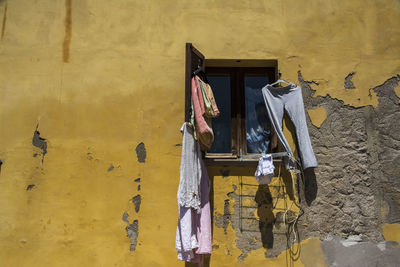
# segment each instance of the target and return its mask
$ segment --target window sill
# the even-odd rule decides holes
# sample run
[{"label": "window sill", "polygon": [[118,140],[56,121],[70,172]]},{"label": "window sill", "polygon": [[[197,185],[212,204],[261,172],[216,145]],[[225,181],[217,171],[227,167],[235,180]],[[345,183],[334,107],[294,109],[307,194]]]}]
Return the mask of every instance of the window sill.
[{"label": "window sill", "polygon": [[[261,154],[255,154],[251,155],[247,155],[240,158],[211,158],[209,157],[204,159],[205,164],[208,166],[222,166],[220,165],[242,166],[257,165],[260,157],[261,157]],[[282,162],[282,157],[287,156],[287,152],[281,152],[277,153],[273,153],[272,152],[273,162]]]}]

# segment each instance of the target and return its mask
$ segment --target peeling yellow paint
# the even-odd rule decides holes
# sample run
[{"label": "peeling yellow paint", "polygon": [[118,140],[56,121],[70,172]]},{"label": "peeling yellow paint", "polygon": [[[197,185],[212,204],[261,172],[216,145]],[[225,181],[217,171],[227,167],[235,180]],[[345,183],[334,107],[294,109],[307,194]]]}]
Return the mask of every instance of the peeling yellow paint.
[{"label": "peeling yellow paint", "polygon": [[321,106],[314,109],[308,109],[307,111],[313,125],[319,128],[326,119],[327,118],[327,114],[325,108]]},{"label": "peeling yellow paint", "polygon": [[[391,0],[381,2],[349,1],[300,1],[296,0],[280,1],[267,0],[221,1],[205,0],[190,4],[184,1],[84,1],[71,1],[71,41],[68,46],[69,64],[63,64],[63,47],[65,36],[65,6],[62,1],[43,0],[33,1],[0,1],[1,20],[7,3],[6,29],[0,45],[0,158],[3,162],[0,175],[0,262],[5,266],[184,266],[176,260],[174,244],[177,218],[176,193],[179,181],[179,171],[181,135],[179,131],[184,115],[184,90],[185,42],[192,42],[208,59],[276,59],[285,80],[298,83],[298,70],[306,81],[314,80],[315,97],[329,95],[353,106],[377,105],[376,95],[369,89],[400,73],[400,31],[395,18],[400,17],[400,2]],[[254,168],[234,167],[229,177],[223,178],[216,169],[213,176],[215,213],[224,214],[224,200],[229,199],[229,213],[235,214],[234,205],[239,204],[225,194],[233,191],[237,193],[240,185],[239,178],[254,182]],[[230,222],[225,230],[214,225],[213,243],[220,247],[213,250],[211,266],[237,266],[241,252],[237,247],[235,230]],[[265,259],[265,248],[252,251],[240,264],[244,266],[272,265],[285,266],[285,252],[275,259]],[[32,144],[32,135],[40,117],[40,135],[47,139],[48,149],[43,162],[32,155],[38,151]],[[135,251],[129,251],[130,243],[122,216],[125,211],[129,214],[129,222],[139,220],[138,244]],[[145,144],[147,152],[146,163],[138,163],[134,148],[141,142]],[[140,177],[142,204],[137,214],[131,199],[139,193],[134,179]],[[289,123],[285,119],[284,132],[293,150],[295,142]],[[385,238],[398,240],[394,226],[383,226]],[[355,89],[344,90],[344,78],[352,71]],[[291,199],[281,199],[277,207],[290,207]],[[30,190],[25,190],[30,183],[36,185]],[[115,168],[108,172],[111,163]]]},{"label": "peeling yellow paint", "polygon": [[382,225],[382,233],[386,241],[395,241],[399,243],[400,243],[400,224],[386,224]]}]

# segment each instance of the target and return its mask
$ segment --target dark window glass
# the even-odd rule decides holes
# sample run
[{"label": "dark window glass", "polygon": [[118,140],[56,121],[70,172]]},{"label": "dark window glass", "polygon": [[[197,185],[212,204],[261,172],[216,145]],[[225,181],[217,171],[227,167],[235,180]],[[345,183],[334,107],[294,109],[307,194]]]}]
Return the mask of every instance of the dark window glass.
[{"label": "dark window glass", "polygon": [[211,148],[209,152],[212,153],[232,153],[231,130],[231,83],[229,75],[208,75],[207,78],[210,85],[213,91],[216,102],[220,112],[220,116],[212,119],[212,126],[214,133],[214,141]]},{"label": "dark window glass", "polygon": [[270,123],[262,94],[262,89],[269,81],[267,76],[255,75],[245,75],[244,79],[245,95],[246,128],[246,135],[247,153],[267,153],[270,142]]}]

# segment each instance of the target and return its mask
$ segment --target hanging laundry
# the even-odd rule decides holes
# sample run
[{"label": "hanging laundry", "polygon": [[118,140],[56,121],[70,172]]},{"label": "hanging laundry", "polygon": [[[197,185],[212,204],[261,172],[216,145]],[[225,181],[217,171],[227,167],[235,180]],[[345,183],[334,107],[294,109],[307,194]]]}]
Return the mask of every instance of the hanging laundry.
[{"label": "hanging laundry", "polygon": [[[203,254],[211,254],[212,250],[211,239],[211,215],[209,199],[210,184],[209,179],[205,165],[201,158],[201,154],[198,143],[193,139],[193,130],[186,122],[182,127],[183,137],[182,152],[180,174],[180,182],[177,195],[178,201],[179,218],[177,226],[175,247],[178,253],[178,260],[193,262],[203,264]],[[200,197],[200,203],[197,202]]]},{"label": "hanging laundry", "polygon": [[205,105],[203,97],[201,88],[197,76],[192,78],[192,97],[193,109],[192,113],[194,113],[194,122],[196,133],[197,140],[199,140],[200,144],[204,150],[209,150],[214,139],[213,129],[208,125],[204,117],[205,113]]},{"label": "hanging laundry", "polygon": [[197,78],[201,89],[202,95],[204,101],[205,113],[205,117],[212,118],[214,117],[214,112],[212,106],[211,101],[207,92],[206,85],[197,75],[196,78]]},{"label": "hanging laundry", "polygon": [[269,184],[271,181],[273,177],[275,168],[273,163],[273,159],[271,154],[267,154],[260,157],[258,165],[255,174],[256,179],[259,185],[260,184]]},{"label": "hanging laundry", "polygon": [[207,94],[211,103],[211,104],[213,111],[213,118],[219,117],[220,113],[216,103],[213,92],[211,86],[207,83],[205,83],[206,87]]},{"label": "hanging laundry", "polygon": [[182,148],[180,171],[180,180],[177,197],[178,201],[178,205],[183,207],[196,209],[195,210],[200,213],[200,192],[201,170],[201,154],[198,142],[195,141],[193,135],[193,129],[186,123],[184,123],[181,129],[183,135]]},{"label": "hanging laundry", "polygon": [[285,157],[285,163],[286,169],[295,169],[295,162],[293,154],[287,141],[283,134],[282,127],[282,122],[284,111],[286,111],[294,125],[296,129],[296,134],[299,147],[299,152],[302,163],[304,169],[314,167],[318,165],[313,151],[307,127],[301,88],[294,84],[289,83],[289,85],[285,87],[274,87],[269,84],[262,88],[262,91],[264,99],[271,122],[279,140],[283,147],[284,151],[289,153],[290,157]]}]

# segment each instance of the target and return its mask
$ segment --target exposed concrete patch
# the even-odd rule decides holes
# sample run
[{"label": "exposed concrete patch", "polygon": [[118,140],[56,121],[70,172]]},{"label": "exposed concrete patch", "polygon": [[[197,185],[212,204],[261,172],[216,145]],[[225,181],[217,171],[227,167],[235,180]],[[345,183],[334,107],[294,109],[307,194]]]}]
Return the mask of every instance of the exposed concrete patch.
[{"label": "exposed concrete patch", "polygon": [[138,144],[136,148],[136,152],[138,160],[141,163],[145,163],[146,155],[146,153],[145,144],[142,142]]},{"label": "exposed concrete patch", "polygon": [[[350,266],[354,267],[377,266],[400,266],[400,254],[398,248],[394,247],[392,243],[386,242],[374,243],[370,241],[359,241],[355,242],[342,239],[337,237],[322,241],[321,246],[327,263],[331,266]],[[343,246],[347,242],[355,243],[350,246]]]},{"label": "exposed concrete patch", "polygon": [[[299,228],[303,238],[317,236],[325,237],[331,234],[345,238],[354,235],[362,234],[368,240],[375,243],[383,241],[380,230],[380,224],[382,220],[386,223],[400,222],[400,206],[398,202],[400,187],[400,127],[398,123],[400,119],[399,98],[394,91],[400,81],[400,76],[396,76],[389,79],[383,84],[372,89],[378,97],[378,105],[376,109],[370,106],[356,108],[346,105],[342,101],[329,97],[313,97],[315,92],[303,78],[300,71],[298,77],[302,88],[304,103],[307,109],[317,108],[323,105],[329,115],[319,129],[314,127],[309,127],[310,136],[319,165],[315,170],[314,179],[315,183],[314,198],[310,201],[301,201],[305,213],[299,222]],[[384,218],[381,218],[381,203],[388,203]],[[305,176],[306,192],[309,185],[309,177]],[[308,124],[312,122],[307,118]],[[307,200],[307,191],[305,198]]]},{"label": "exposed concrete patch", "polygon": [[138,213],[140,209],[141,201],[141,195],[136,195],[136,196],[132,198],[132,201],[135,207],[136,214],[137,213]]},{"label": "exposed concrete patch", "polygon": [[313,109],[308,109],[307,112],[310,118],[313,125],[319,128],[326,119],[327,118],[327,114],[325,108],[321,106],[322,107],[320,107]]},{"label": "exposed concrete patch", "polygon": [[32,144],[36,147],[38,147],[42,152],[41,151],[42,157],[42,164],[43,162],[45,154],[46,156],[47,150],[47,142],[45,138],[40,137],[40,133],[38,130],[38,125],[39,127],[38,123],[34,132],[32,140]]},{"label": "exposed concrete patch", "polygon": [[141,190],[141,186],[139,184],[137,187],[137,191],[140,191]]},{"label": "exposed concrete patch", "polygon": [[72,7],[71,9],[72,0],[65,0],[65,9],[66,11],[64,23],[65,29],[65,33],[63,45],[63,61],[68,64],[70,57],[70,45],[72,33]]},{"label": "exposed concrete patch", "polygon": [[130,251],[135,251],[137,245],[137,241],[139,232],[138,225],[138,220],[134,220],[132,224],[130,224],[128,219],[129,217],[128,213],[126,212],[123,213],[122,219],[127,225],[125,229],[126,229],[127,235],[130,239],[131,242],[130,247]]},{"label": "exposed concrete patch", "polygon": [[138,220],[134,220],[132,224],[131,224],[126,227],[127,235],[131,240],[130,250],[133,251],[135,251],[137,245],[138,231]]},{"label": "exposed concrete patch", "polygon": [[224,213],[223,215],[216,213],[216,223],[217,227],[220,227],[224,229],[224,234],[227,234],[227,228],[229,224],[231,218],[230,215],[231,215],[229,211],[229,199],[226,199],[224,202]]},{"label": "exposed concrete patch", "polygon": [[26,190],[30,190],[34,188],[35,186],[35,184],[29,184],[26,189]]},{"label": "exposed concrete patch", "polygon": [[352,79],[355,74],[355,72],[352,72],[348,74],[345,78],[345,80],[344,85],[345,89],[355,89],[355,87],[351,79]]},{"label": "exposed concrete patch", "polygon": [[139,183],[140,183],[141,179],[142,178],[137,178],[133,181]]},{"label": "exposed concrete patch", "polygon": [[111,164],[107,171],[109,172],[114,170],[114,166]]}]

